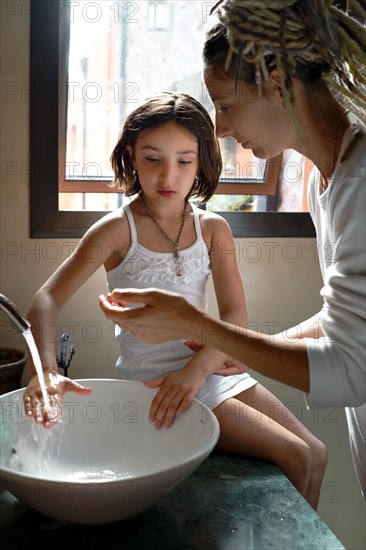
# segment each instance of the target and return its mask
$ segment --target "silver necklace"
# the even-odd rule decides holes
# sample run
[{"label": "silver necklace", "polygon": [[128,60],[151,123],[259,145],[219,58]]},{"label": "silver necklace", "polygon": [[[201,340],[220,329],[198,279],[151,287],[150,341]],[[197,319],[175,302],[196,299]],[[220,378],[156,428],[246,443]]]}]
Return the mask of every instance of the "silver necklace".
[{"label": "silver necklace", "polygon": [[[332,151],[332,155],[330,173],[329,177],[331,177],[332,176],[335,165],[336,148],[339,130],[340,130],[341,123],[344,117],[349,111],[349,109],[347,109],[343,111],[338,120],[334,138]],[[321,195],[327,188],[328,184],[325,178],[324,178],[321,173],[320,182],[320,191]]]},{"label": "silver necklace", "polygon": [[178,236],[177,240],[174,242],[173,240],[167,233],[160,224],[145,202],[141,194],[140,193],[139,198],[143,206],[152,220],[165,237],[169,240],[173,247],[174,251],[174,257],[176,268],[175,266],[176,275],[180,278],[183,274],[183,266],[182,259],[180,255],[180,249],[179,245],[186,219],[187,203],[185,203],[180,230]]}]

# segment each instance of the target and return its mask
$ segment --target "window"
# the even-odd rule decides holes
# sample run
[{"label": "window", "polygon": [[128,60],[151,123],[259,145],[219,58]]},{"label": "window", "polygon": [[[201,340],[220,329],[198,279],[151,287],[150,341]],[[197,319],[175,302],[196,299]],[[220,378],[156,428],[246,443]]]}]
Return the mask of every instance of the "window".
[{"label": "window", "polygon": [[170,25],[170,14],[171,4],[165,0],[149,0],[148,4],[148,30],[154,30],[161,31],[169,29]]},{"label": "window", "polygon": [[[125,115],[136,106],[136,102],[161,89],[179,89],[195,95],[210,111],[212,106],[201,82],[200,53],[205,29],[212,25],[207,15],[214,2],[157,1],[91,2],[85,0],[76,2],[32,0],[31,4],[30,145],[31,169],[31,237],[78,237],[107,210],[121,205],[121,195],[106,186],[111,177],[108,160]],[[280,158],[266,163],[251,156],[242,159],[243,150],[230,140],[222,142],[224,168],[218,191],[223,198],[215,196],[210,208],[221,211],[225,202],[230,201],[239,212],[223,212],[236,236],[311,236],[315,233],[308,213],[302,212],[277,212],[281,193],[277,186]],[[178,52],[180,37],[176,36],[179,25],[185,32],[184,49],[194,54],[191,58]],[[168,76],[163,78],[158,69],[160,64],[168,66]],[[196,23],[184,27],[181,20],[191,21],[194,14]],[[72,23],[79,24],[76,41],[72,29]],[[195,29],[198,22],[199,32],[188,36],[188,28]],[[95,30],[102,22],[105,26],[104,34]],[[89,46],[94,51],[93,64]],[[110,124],[104,122],[110,113]],[[186,10],[197,10],[193,15]]]}]

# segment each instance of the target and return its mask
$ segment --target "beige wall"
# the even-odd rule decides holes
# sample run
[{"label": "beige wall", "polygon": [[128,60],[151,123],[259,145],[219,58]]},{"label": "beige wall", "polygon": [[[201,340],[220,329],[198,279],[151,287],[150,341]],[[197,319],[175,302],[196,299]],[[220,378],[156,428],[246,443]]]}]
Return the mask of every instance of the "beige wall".
[{"label": "beige wall", "polygon": [[[2,249],[0,290],[13,300],[22,312],[26,312],[33,293],[67,254],[73,242],[65,239],[51,240],[29,240],[28,144],[29,114],[28,110],[29,68],[29,16],[20,5],[27,7],[25,2],[13,2],[19,9],[16,15],[2,17],[1,52],[2,99],[1,104],[1,239]],[[320,306],[319,290],[320,284],[319,268],[314,256],[314,243],[312,239],[278,240],[265,239],[247,240],[241,239],[236,241],[241,273],[245,284],[250,321],[257,323],[264,329],[270,325],[282,328],[288,323],[299,321],[315,312]],[[267,387],[277,394],[310,429],[327,444],[330,455],[329,463],[318,513],[348,549],[361,549],[365,547],[365,505],[361,498],[351,460],[343,411],[305,411],[303,394],[270,381],[261,379]],[[118,351],[113,338],[113,331],[99,310],[96,299],[97,295],[105,290],[105,278],[100,270],[76,295],[60,316],[58,327],[60,333],[73,329],[76,352],[70,373],[74,378],[101,377],[114,377],[114,364]],[[0,345],[25,347],[21,337],[13,333],[9,324],[2,322]],[[213,292],[210,286],[210,309],[215,312]],[[25,375],[24,384],[29,378]]]}]

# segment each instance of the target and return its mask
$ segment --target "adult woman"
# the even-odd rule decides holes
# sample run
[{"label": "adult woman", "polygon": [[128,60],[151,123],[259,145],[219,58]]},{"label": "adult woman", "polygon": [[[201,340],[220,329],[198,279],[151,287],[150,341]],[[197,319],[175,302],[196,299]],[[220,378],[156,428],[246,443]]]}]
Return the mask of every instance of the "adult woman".
[{"label": "adult woman", "polygon": [[[355,465],[364,495],[366,491],[366,459],[365,455],[366,347],[365,299],[366,293],[365,130],[355,113],[362,117],[366,102],[364,69],[366,58],[365,29],[355,20],[326,2],[283,0],[244,2],[225,0],[220,16],[221,22],[208,35],[204,50],[205,83],[216,110],[216,132],[219,137],[230,135],[260,158],[271,158],[290,147],[311,159],[317,167],[309,184],[309,206],[316,228],[319,254],[324,284],[321,292],[324,303],[321,312],[285,334],[273,337],[261,336],[213,319],[176,296],[155,291],[115,292],[99,301],[107,316],[122,326],[134,323],[139,337],[148,343],[186,337],[207,344],[235,357],[256,371],[306,392],[310,405],[322,406],[328,402],[351,408],[346,410]],[[122,307],[131,302],[145,303],[148,307],[129,311]],[[236,372],[236,367],[225,370],[227,375]],[[362,7],[354,1],[356,7],[362,15]]]}]

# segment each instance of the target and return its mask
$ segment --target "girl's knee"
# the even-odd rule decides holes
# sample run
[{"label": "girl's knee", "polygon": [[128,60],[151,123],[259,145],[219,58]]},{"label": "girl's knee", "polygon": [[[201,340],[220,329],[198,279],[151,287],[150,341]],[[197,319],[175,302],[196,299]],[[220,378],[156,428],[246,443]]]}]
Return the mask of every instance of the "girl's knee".
[{"label": "girl's knee", "polygon": [[328,452],[327,448],[323,442],[317,439],[311,447],[312,455],[312,470],[315,471],[324,473],[327,465],[328,457]]},{"label": "girl's knee", "polygon": [[280,452],[276,458],[277,463],[281,469],[294,472],[299,477],[307,477],[310,475],[312,462],[312,451],[307,443],[300,439],[291,439],[281,446]]},{"label": "girl's knee", "polygon": [[281,454],[278,465],[300,493],[304,496],[306,492],[311,476],[312,460],[312,452],[307,443],[302,440],[295,441],[291,441]]},{"label": "girl's knee", "polygon": [[312,461],[312,450],[306,442],[302,441],[296,443],[292,452],[293,454],[293,459],[295,463],[302,466],[303,471],[308,473],[311,471]]}]

